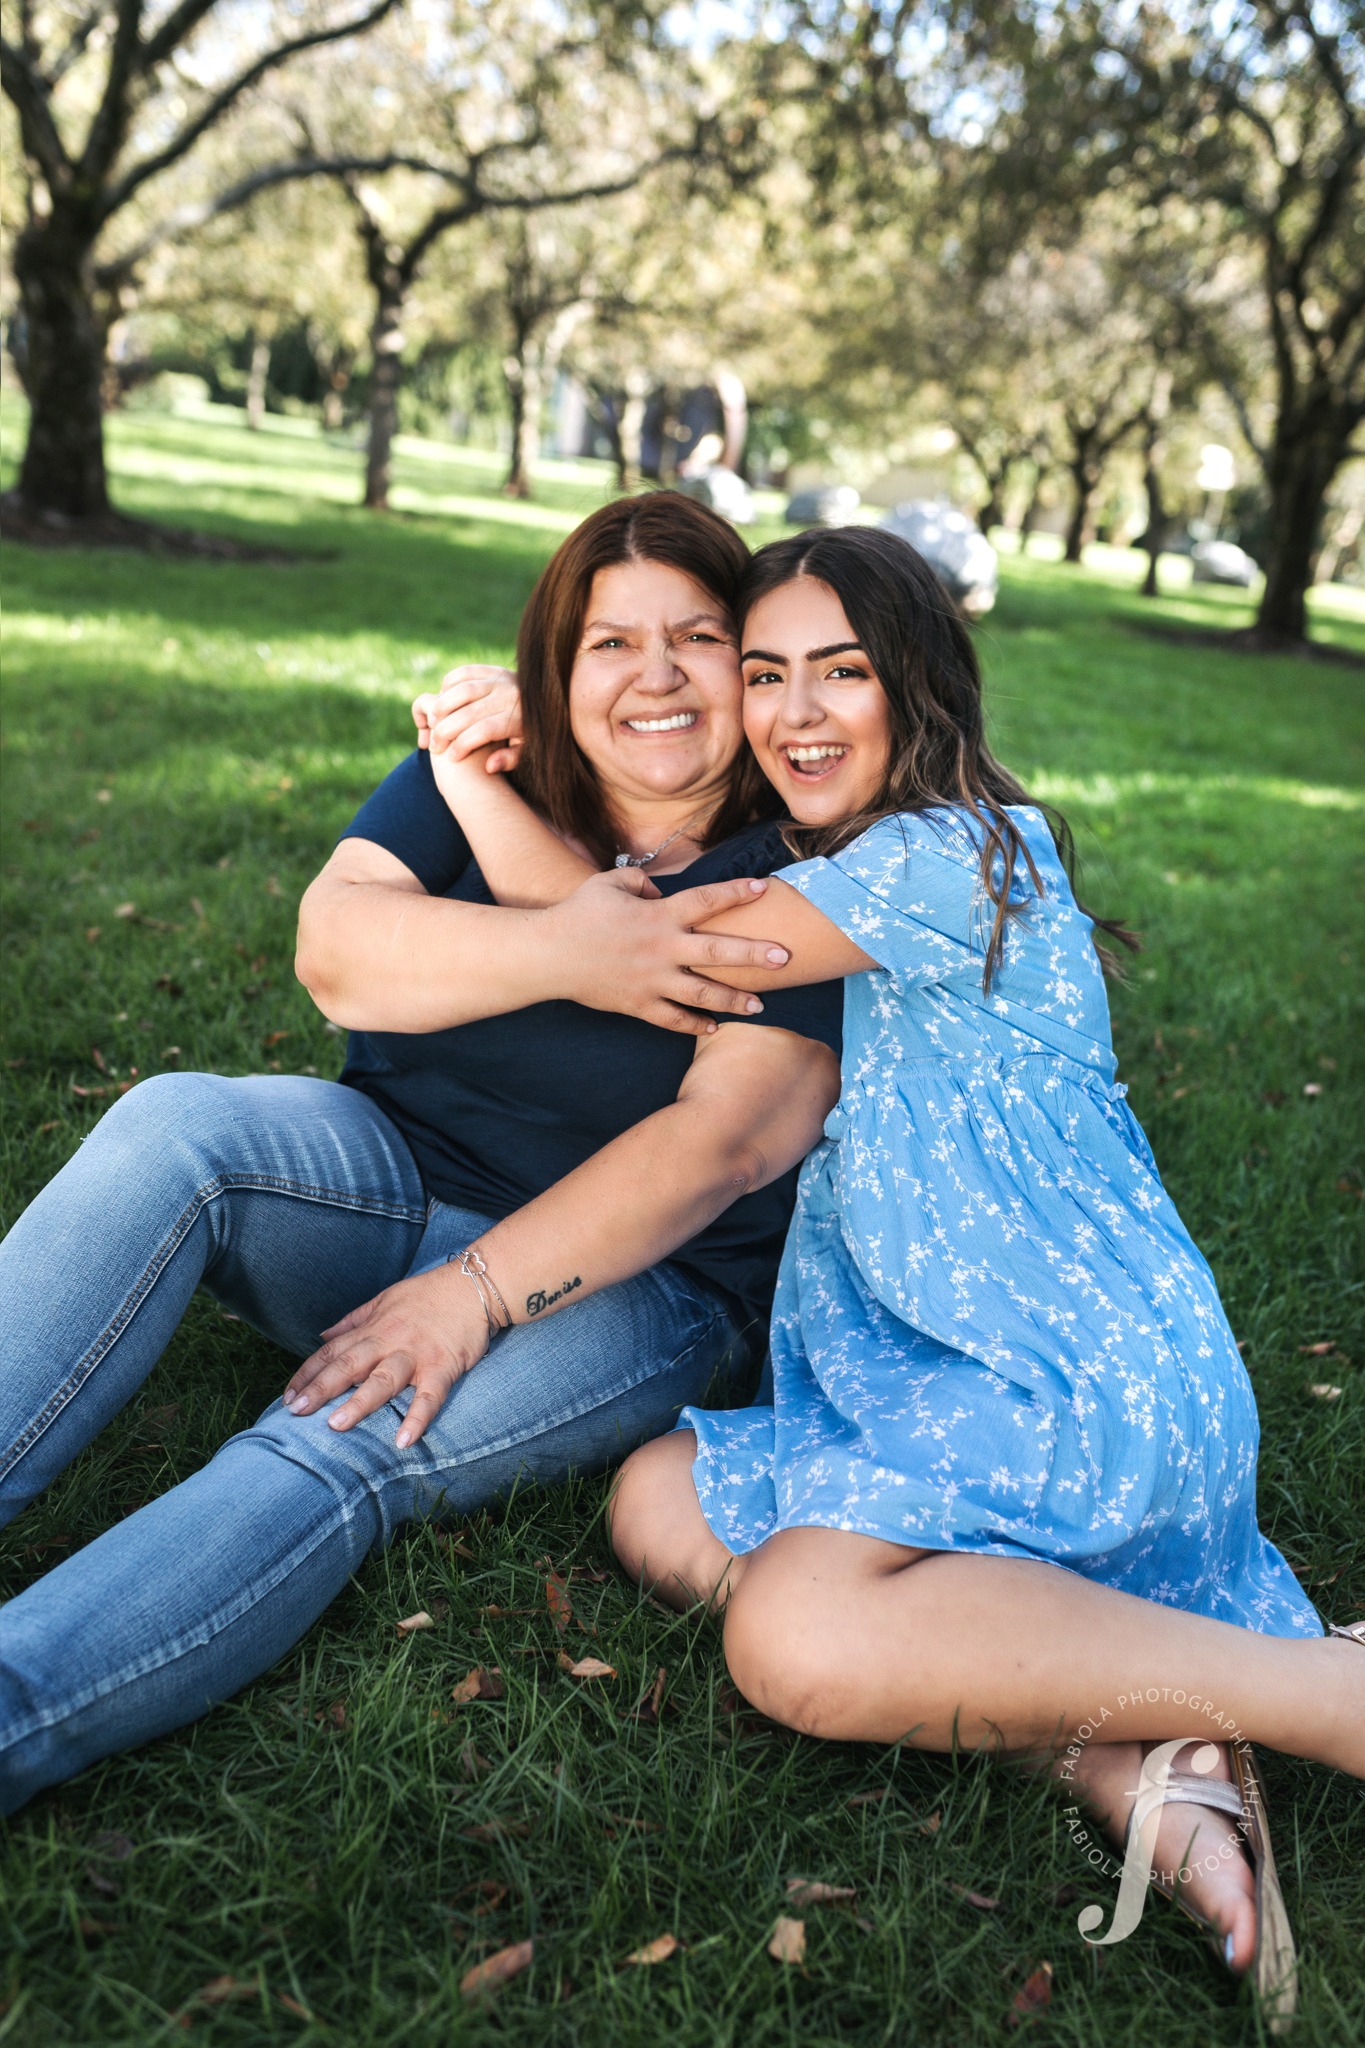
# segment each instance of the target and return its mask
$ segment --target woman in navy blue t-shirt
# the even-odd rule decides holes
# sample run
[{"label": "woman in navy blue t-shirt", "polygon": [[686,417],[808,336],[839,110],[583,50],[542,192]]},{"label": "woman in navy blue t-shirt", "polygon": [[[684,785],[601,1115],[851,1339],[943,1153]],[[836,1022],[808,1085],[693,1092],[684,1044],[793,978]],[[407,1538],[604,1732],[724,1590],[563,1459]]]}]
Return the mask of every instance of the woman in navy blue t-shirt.
[{"label": "woman in navy blue t-shirt", "polygon": [[[310,1362],[272,1408],[200,1470],[49,1572],[6,1606],[0,1664],[0,1808],[8,1810],[97,1757],[188,1722],[265,1670],[299,1638],[361,1563],[413,1515],[469,1510],[515,1484],[608,1465],[716,1388],[752,1385],[798,1165],[838,1092],[839,983],[754,998],[708,981],[707,971],[766,964],[764,943],[692,934],[693,924],[750,896],[786,856],[765,788],[741,752],[740,679],[729,608],[748,554],[726,523],[684,498],[658,494],[603,508],[563,544],[536,586],[518,644],[527,740],[513,780],[566,844],[605,872],[557,904],[541,875],[491,853],[503,779],[447,749],[437,776],[423,751],[403,762],[362,809],[303,901],[298,971],[328,1016],[352,1031],[341,1080],[184,1074],[151,1079],[122,1099],[15,1225],[0,1253],[6,1372],[0,1386],[0,1521],[17,1514],[141,1387],[201,1282],[230,1310]],[[536,1196],[554,1205],[553,1232],[520,1232],[517,1212]],[[623,920],[622,892],[670,901]],[[340,1358],[345,1386],[330,1399],[317,1381]],[[498,1231],[497,1264],[478,1253],[488,1231]],[[459,826],[446,799],[462,776]]]}]

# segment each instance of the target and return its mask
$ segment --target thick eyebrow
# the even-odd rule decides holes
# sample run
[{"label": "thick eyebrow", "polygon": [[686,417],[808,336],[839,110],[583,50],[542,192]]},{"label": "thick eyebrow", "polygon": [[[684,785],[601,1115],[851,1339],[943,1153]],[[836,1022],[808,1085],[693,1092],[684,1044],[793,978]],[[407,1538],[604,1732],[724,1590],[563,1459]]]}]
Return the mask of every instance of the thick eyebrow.
[{"label": "thick eyebrow", "polygon": [[[860,642],[846,642],[808,650],[806,660],[814,662],[824,660],[838,654],[851,651],[864,652]],[[742,654],[742,661],[761,660],[784,666],[788,665],[787,657],[757,649],[749,649]]]},{"label": "thick eyebrow", "polygon": [[[672,623],[668,630],[672,633],[684,632],[702,624],[708,624],[718,626],[728,633],[731,629],[729,622],[722,614],[706,611],[691,615]],[[602,631],[618,633],[636,632],[640,630],[638,622],[629,624],[606,619],[596,619],[586,623],[583,629],[584,635]]]}]

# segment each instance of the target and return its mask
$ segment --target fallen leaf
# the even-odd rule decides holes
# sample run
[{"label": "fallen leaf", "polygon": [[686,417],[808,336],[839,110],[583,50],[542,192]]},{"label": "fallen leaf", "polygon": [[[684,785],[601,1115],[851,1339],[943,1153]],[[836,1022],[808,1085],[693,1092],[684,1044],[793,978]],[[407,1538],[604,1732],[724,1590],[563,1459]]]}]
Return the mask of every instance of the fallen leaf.
[{"label": "fallen leaf", "polygon": [[667,1673],[665,1667],[658,1667],[651,1690],[640,1702],[629,1716],[644,1725],[651,1726],[657,1724],[664,1706]]},{"label": "fallen leaf", "polygon": [[84,937],[88,943],[95,943],[100,937],[102,928],[98,925],[85,928]]},{"label": "fallen leaf", "polygon": [[1322,1083],[1311,1082],[1304,1085],[1302,1091],[1305,1097],[1313,1098],[1319,1096],[1323,1093]]},{"label": "fallen leaf", "polygon": [[493,1768],[492,1764],[478,1752],[472,1740],[466,1740],[461,1747],[459,1768],[461,1776],[468,1782],[476,1782],[491,1772]]},{"label": "fallen leaf", "polygon": [[183,996],[184,992],[182,985],[175,980],[168,974],[163,974],[155,979],[153,986],[173,999],[177,999]]},{"label": "fallen leaf", "polygon": [[507,1607],[496,1604],[489,1604],[481,1607],[478,1611],[480,1618],[498,1619],[505,1618],[539,1616],[542,1611],[538,1608],[519,1608]]},{"label": "fallen leaf", "polygon": [[52,1120],[40,1124],[37,1128],[39,1134],[45,1134],[58,1128],[58,1124],[59,1120]]},{"label": "fallen leaf", "polygon": [[137,909],[134,902],[126,902],[115,907],[114,916],[121,920],[131,920],[137,916]]},{"label": "fallen leaf", "polygon": [[101,1074],[107,1075],[109,1071],[105,1058],[100,1048],[92,1045],[90,1055],[92,1063]]},{"label": "fallen leaf", "polygon": [[787,1880],[786,1889],[789,1903],[798,1908],[806,1908],[819,1905],[851,1902],[857,1895],[856,1888],[835,1885],[822,1881],[810,1881],[794,1878]]},{"label": "fallen leaf", "polygon": [[557,1573],[552,1572],[545,1582],[546,1603],[551,1618],[558,1632],[564,1634],[572,1617],[572,1607],[566,1581]]},{"label": "fallen leaf", "polygon": [[105,1086],[94,1086],[88,1087],[72,1082],[70,1091],[78,1097],[88,1099],[103,1099],[110,1093],[109,1089]]},{"label": "fallen leaf", "polygon": [[206,914],[201,901],[197,896],[190,896],[189,901],[189,906],[197,919],[203,920]]},{"label": "fallen leaf", "polygon": [[622,1961],[622,1966],[652,1966],[667,1960],[682,1949],[683,1945],[677,1937],[670,1933],[665,1933],[627,1955]]},{"label": "fallen leaf", "polygon": [[347,1725],[347,1701],[343,1698],[332,1702],[326,1710],[327,1718],[331,1725],[339,1731],[344,1731]]},{"label": "fallen leaf", "polygon": [[1310,1394],[1317,1399],[1329,1402],[1335,1401],[1342,1396],[1343,1390],[1341,1386],[1328,1383],[1312,1383],[1309,1387]]},{"label": "fallen leaf", "polygon": [[996,1898],[974,1891],[954,1882],[950,1884],[950,1889],[979,1911],[992,1912],[998,1910],[1001,1902]]},{"label": "fallen leaf", "polygon": [[523,1819],[512,1819],[473,1824],[462,1831],[463,1837],[468,1840],[486,1843],[494,1842],[510,1838],[527,1838],[531,1833],[530,1822]]},{"label": "fallen leaf", "polygon": [[286,1993],[276,1993],[278,2001],[287,2011],[309,2023],[313,2023],[314,2016],[311,2011],[291,1995]]},{"label": "fallen leaf", "polygon": [[927,1836],[933,1836],[939,1831],[942,1821],[941,1810],[936,1810],[917,1825],[920,1833]]},{"label": "fallen leaf", "polygon": [[202,1986],[189,2003],[211,2005],[254,2000],[259,1996],[260,1988],[256,1982],[236,1979],[228,1975],[220,1975]]},{"label": "fallen leaf", "polygon": [[435,1628],[436,1624],[431,1614],[425,1610],[421,1610],[397,1622],[396,1629],[400,1636],[408,1636],[428,1629]]},{"label": "fallen leaf", "polygon": [[880,1803],[888,1794],[891,1788],[887,1785],[882,1787],[852,1795],[845,1803],[846,1808],[852,1809],[862,1806]]},{"label": "fallen leaf", "polygon": [[1053,1966],[1045,1960],[1035,1968],[1016,1992],[1012,2002],[1008,2022],[1012,2027],[1047,2008],[1052,1996]]},{"label": "fallen leaf", "polygon": [[473,2000],[487,1995],[526,1970],[533,1960],[534,1942],[529,1939],[500,1950],[466,1972],[460,1983],[460,1995],[467,2000]]},{"label": "fallen leaf", "polygon": [[1074,1902],[1079,1895],[1079,1887],[1073,1883],[1064,1883],[1056,1888],[1051,1896],[1051,1902],[1054,1907],[1064,1907]]},{"label": "fallen leaf", "polygon": [[785,1965],[798,1966],[804,1964],[806,1943],[805,1921],[780,1915],[775,1924],[772,1935],[767,1945],[767,1952],[774,1960]]},{"label": "fallen leaf", "polygon": [[264,1048],[272,1049],[293,1035],[287,1030],[276,1030],[265,1034],[262,1043]]},{"label": "fallen leaf", "polygon": [[469,1548],[467,1543],[452,1533],[445,1531],[438,1531],[435,1539],[438,1548],[471,1561],[475,1560],[475,1552]]},{"label": "fallen leaf", "polygon": [[160,1057],[163,1061],[174,1061],[180,1059],[182,1048],[178,1045],[171,1045],[162,1049]]},{"label": "fallen leaf", "polygon": [[1299,1355],[1317,1357],[1327,1357],[1336,1351],[1336,1345],[1334,1340],[1326,1340],[1297,1347]]},{"label": "fallen leaf", "polygon": [[507,1883],[484,1878],[465,1886],[457,1895],[457,1902],[474,1894],[481,1902],[473,1906],[470,1915],[461,1917],[483,1917],[497,1910],[509,1895],[510,1888]]},{"label": "fallen leaf", "polygon": [[451,1697],[455,1704],[462,1705],[479,1699],[496,1700],[505,1697],[505,1685],[499,1667],[485,1667],[479,1666],[470,1671],[452,1691]]},{"label": "fallen leaf", "polygon": [[575,1661],[568,1658],[567,1653],[561,1652],[558,1661],[560,1668],[566,1671],[568,1675],[580,1679],[602,1678],[615,1679],[617,1675],[616,1668],[597,1658],[589,1656]]}]

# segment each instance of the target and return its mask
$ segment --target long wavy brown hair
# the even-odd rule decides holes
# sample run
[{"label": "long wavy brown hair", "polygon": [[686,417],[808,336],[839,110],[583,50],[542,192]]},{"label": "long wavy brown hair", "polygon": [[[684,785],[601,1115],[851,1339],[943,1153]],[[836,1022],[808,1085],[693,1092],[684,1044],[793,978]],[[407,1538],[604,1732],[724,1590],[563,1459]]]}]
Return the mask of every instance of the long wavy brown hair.
[{"label": "long wavy brown hair", "polygon": [[[569,701],[570,681],[594,577],[601,570],[633,562],[653,562],[679,570],[705,591],[733,624],[737,624],[736,599],[752,557],[735,529],[713,511],[674,491],[658,492],[617,500],[589,516],[568,536],[542,572],[523,613],[517,643],[517,668],[522,700],[524,747],[512,779],[530,805],[558,830],[574,837],[602,867],[611,867],[621,834],[593,769],[573,735]],[[697,836],[703,849],[715,846],[749,823],[781,815],[779,800],[745,746],[737,758],[727,796]]]},{"label": "long wavy brown hair", "polygon": [[[884,690],[889,706],[892,738],[886,778],[870,804],[854,816],[823,827],[786,826],[784,835],[799,858],[837,852],[884,816],[954,805],[965,809],[981,828],[981,881],[994,914],[985,956],[984,985],[988,989],[1001,962],[1008,922],[1027,906],[1009,902],[1016,869],[1022,863],[1039,895],[1044,888],[1034,859],[1008,808],[1033,803],[1020,782],[994,758],[985,738],[982,681],[974,646],[964,619],[932,567],[908,542],[882,529],[854,527],[804,534],[770,544],[752,555],[737,603],[741,624],[759,600],[802,575],[821,581],[835,593]],[[1095,929],[1097,948],[1109,972],[1116,960],[1099,935],[1136,951],[1139,937],[1118,920],[1100,917],[1080,904]],[[1047,807],[1042,808],[1068,876],[1074,879],[1075,843],[1064,817]]]}]

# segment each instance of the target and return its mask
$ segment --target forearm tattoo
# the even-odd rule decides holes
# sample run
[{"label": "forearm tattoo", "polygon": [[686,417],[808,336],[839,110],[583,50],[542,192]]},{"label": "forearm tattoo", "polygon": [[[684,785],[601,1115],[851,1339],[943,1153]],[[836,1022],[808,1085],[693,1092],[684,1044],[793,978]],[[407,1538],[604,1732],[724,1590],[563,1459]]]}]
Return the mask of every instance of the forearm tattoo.
[{"label": "forearm tattoo", "polygon": [[565,1281],[554,1291],[534,1291],[526,1297],[526,1309],[529,1316],[534,1318],[561,1300],[567,1295],[580,1288],[582,1284],[581,1275]]}]

